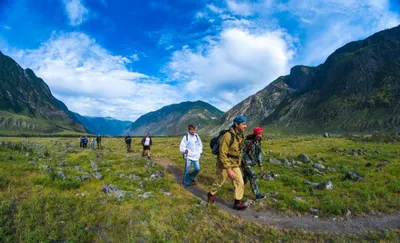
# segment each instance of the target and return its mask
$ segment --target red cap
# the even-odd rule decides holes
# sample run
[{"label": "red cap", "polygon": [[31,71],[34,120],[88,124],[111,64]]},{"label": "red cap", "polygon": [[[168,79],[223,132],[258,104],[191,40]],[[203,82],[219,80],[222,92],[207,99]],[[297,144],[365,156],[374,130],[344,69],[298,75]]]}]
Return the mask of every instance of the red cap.
[{"label": "red cap", "polygon": [[260,127],[255,127],[253,130],[253,134],[262,134],[263,133],[263,129]]}]

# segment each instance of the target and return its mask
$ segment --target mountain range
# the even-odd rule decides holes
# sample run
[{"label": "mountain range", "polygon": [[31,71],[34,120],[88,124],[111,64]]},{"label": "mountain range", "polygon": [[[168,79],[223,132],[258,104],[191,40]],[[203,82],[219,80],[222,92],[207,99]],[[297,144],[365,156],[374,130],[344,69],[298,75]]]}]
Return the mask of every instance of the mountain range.
[{"label": "mountain range", "polygon": [[75,116],[84,126],[90,133],[95,134],[107,135],[116,136],[122,135],[124,131],[132,122],[130,121],[123,121],[119,120],[109,117],[97,117],[83,116],[77,113],[73,113]]},{"label": "mountain range", "polygon": [[328,57],[324,63],[316,67],[302,66],[296,66],[292,68],[289,75],[280,77],[260,91],[244,100],[225,113],[214,125],[208,129],[210,134],[214,134],[230,125],[234,117],[239,114],[246,116],[250,127],[259,126],[265,127],[272,131],[281,131],[293,133],[300,132],[320,132],[324,131],[339,132],[365,132],[381,130],[389,131],[393,130],[400,131],[400,26],[393,28],[379,32],[363,40],[352,42],[338,49]]}]

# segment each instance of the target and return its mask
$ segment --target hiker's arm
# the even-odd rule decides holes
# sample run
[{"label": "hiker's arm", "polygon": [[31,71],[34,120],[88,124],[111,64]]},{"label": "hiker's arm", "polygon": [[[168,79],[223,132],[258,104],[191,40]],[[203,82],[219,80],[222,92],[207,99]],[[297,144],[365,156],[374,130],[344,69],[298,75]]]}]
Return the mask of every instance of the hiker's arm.
[{"label": "hiker's arm", "polygon": [[227,161],[229,160],[228,157],[230,143],[231,135],[229,132],[226,132],[221,139],[219,149],[219,157],[224,167],[224,168],[229,169],[233,166]]},{"label": "hiker's arm", "polygon": [[185,152],[187,149],[186,143],[185,136],[184,136],[181,141],[180,146],[180,152],[183,154],[185,154]]}]

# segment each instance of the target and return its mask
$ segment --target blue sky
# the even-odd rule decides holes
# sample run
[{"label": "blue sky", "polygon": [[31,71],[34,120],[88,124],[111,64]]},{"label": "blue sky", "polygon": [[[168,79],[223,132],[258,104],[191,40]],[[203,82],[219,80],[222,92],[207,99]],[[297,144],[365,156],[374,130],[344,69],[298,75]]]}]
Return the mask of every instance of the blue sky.
[{"label": "blue sky", "polygon": [[145,1],[99,0],[0,0],[0,51],[16,60],[24,68],[30,68],[49,85],[54,95],[68,106],[70,110],[89,116],[109,116],[119,119],[134,121],[141,115],[173,103],[200,100],[206,101],[224,111],[263,88],[280,76],[288,74],[293,65],[320,65],[336,49],[351,41],[363,39],[378,31],[400,25],[400,4],[398,0],[258,0],[254,1],[236,0],[221,0],[217,1],[195,0],[168,1],[154,0]]}]

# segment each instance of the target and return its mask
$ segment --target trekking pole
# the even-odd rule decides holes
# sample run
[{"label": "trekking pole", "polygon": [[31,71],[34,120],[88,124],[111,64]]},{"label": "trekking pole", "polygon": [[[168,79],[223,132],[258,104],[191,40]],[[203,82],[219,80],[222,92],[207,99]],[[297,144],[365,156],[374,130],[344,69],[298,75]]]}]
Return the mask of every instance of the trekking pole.
[{"label": "trekking pole", "polygon": [[186,153],[184,155],[185,160],[184,161],[184,170],[182,180],[182,184],[185,185],[185,181],[186,169],[188,161],[188,157]]}]

